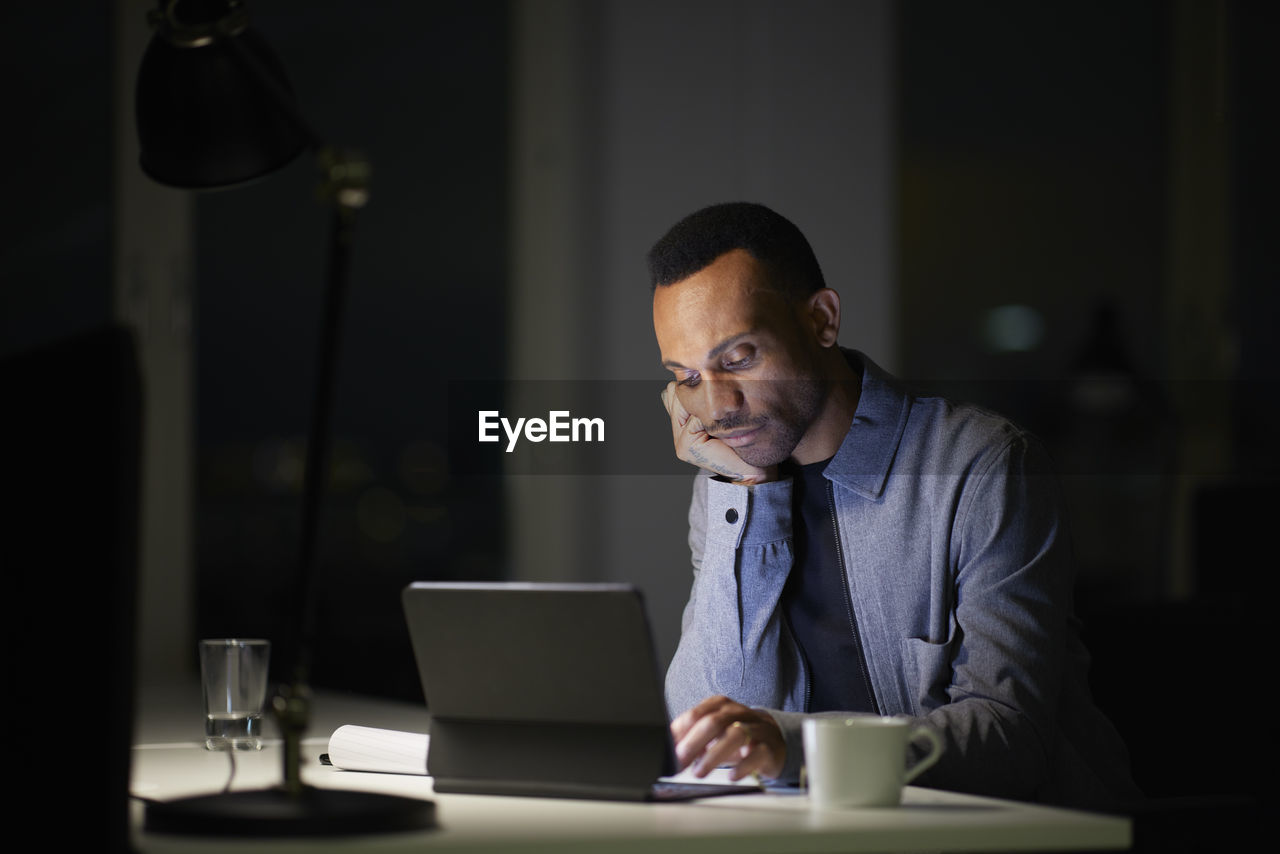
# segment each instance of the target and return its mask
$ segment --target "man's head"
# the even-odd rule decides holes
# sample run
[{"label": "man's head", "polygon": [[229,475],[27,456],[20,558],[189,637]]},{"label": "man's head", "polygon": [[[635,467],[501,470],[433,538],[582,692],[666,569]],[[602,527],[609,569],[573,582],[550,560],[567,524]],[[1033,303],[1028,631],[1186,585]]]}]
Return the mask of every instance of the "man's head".
[{"label": "man's head", "polygon": [[730,250],[744,249],[770,270],[769,284],[796,297],[806,296],[826,286],[819,264],[806,238],[792,222],[763,205],[746,202],[733,202],[709,206],[690,214],[675,225],[652,247],[648,255],[651,286],[655,289],[687,278]]},{"label": "man's head", "polygon": [[839,325],[839,297],[825,286],[809,244],[792,223],[760,205],[728,204],[704,209],[681,221],[654,246],[649,255],[654,297],[654,327],[664,367],[674,374],[678,399],[712,436],[731,446],[742,460],[756,467],[771,467],[789,458],[806,463],[830,456],[833,431],[822,424],[836,363],[844,364],[836,347]]}]

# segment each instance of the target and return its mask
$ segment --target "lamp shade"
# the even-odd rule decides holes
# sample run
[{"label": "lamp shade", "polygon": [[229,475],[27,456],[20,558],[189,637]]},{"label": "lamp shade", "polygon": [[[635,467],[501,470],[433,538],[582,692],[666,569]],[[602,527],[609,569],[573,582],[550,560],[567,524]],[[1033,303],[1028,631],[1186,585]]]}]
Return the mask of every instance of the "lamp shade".
[{"label": "lamp shade", "polygon": [[267,87],[274,84],[278,93],[292,98],[292,91],[282,67],[264,40],[247,27],[235,35],[222,36],[194,46],[177,45],[160,32],[153,37],[143,57],[136,84],[135,111],[142,170],[160,184],[189,189],[208,189],[238,184],[264,175],[290,163],[307,144],[307,137]]}]

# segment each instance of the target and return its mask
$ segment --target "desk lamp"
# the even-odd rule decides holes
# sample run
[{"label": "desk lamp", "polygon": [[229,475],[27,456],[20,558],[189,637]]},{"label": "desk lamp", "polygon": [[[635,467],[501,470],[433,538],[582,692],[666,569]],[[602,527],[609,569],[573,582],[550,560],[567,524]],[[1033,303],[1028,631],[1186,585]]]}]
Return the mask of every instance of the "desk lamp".
[{"label": "desk lamp", "polygon": [[143,57],[136,86],[136,117],[142,171],[158,183],[182,189],[204,190],[243,184],[289,164],[305,149],[313,155],[322,175],[322,198],[333,208],[317,376],[306,459],[302,529],[297,576],[296,660],[291,680],[271,702],[284,743],[282,784],[276,788],[232,792],[147,804],[146,829],[168,833],[232,836],[299,836],[406,831],[434,826],[434,804],[427,800],[305,786],[300,777],[301,739],[310,717],[309,669],[314,626],[314,580],[319,508],[328,459],[331,400],[355,215],[368,199],[368,163],[354,153],[339,151],[323,143],[298,112],[285,73],[265,41],[251,29],[243,0],[160,0],[147,17],[155,33]]}]

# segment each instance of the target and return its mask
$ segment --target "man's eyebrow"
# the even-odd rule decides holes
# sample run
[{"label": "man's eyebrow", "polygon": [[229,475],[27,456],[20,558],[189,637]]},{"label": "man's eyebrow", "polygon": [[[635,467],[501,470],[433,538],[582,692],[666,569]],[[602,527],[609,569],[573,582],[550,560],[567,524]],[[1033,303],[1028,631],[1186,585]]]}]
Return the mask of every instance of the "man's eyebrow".
[{"label": "man's eyebrow", "polygon": [[[714,346],[708,353],[706,357],[706,361],[711,361],[745,337],[753,335],[756,331],[754,328],[731,336]],[[668,359],[664,359],[661,364],[665,369],[688,369],[686,366],[674,360]]]}]

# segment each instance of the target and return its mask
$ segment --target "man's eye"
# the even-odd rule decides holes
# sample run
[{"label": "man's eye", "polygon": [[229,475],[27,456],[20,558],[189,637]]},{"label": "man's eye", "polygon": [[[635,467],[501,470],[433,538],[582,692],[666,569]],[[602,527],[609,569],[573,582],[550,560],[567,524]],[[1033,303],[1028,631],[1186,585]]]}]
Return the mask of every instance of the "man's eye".
[{"label": "man's eye", "polygon": [[677,381],[677,386],[691,387],[696,385],[699,380],[699,376],[696,374],[691,374]]},{"label": "man's eye", "polygon": [[740,358],[725,362],[723,366],[727,369],[737,369],[745,367],[752,362],[752,358],[749,354]]}]

